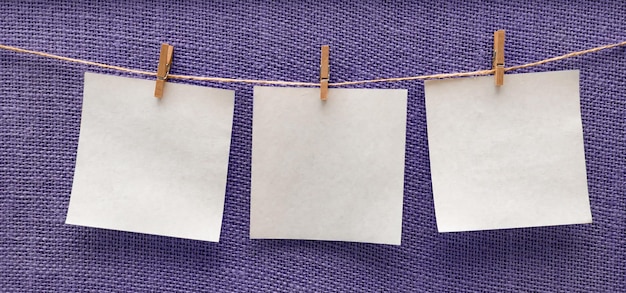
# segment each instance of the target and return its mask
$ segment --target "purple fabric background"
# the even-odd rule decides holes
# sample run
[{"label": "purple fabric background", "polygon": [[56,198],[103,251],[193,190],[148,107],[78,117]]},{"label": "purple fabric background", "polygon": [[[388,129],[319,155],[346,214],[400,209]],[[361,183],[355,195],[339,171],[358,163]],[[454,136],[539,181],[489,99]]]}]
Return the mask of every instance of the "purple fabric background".
[{"label": "purple fabric background", "polygon": [[[626,292],[626,68],[626,48],[617,48],[526,70],[524,72],[581,69],[582,114],[593,224],[448,234],[437,234],[433,205],[426,134],[423,82],[373,84],[367,87],[409,89],[403,234],[401,246],[330,242],[248,239],[252,106],[252,85],[195,83],[236,90],[235,118],[221,243],[212,243],[64,225],[72,182],[80,120],[84,71],[119,73],[0,50],[0,291],[168,291],[177,292],[200,291],[369,291],[458,292],[467,291]],[[143,70],[156,70],[160,42],[169,42],[176,47],[172,73],[224,77],[309,81],[318,79],[319,45],[331,44],[331,82],[484,69],[490,67],[493,30],[507,29],[506,54],[507,65],[517,65],[569,52],[626,40],[626,3],[622,1],[456,1],[393,3],[378,1],[349,1],[333,3],[324,1],[238,2],[112,1],[116,3],[66,2],[3,3],[0,7],[0,43]]]}]

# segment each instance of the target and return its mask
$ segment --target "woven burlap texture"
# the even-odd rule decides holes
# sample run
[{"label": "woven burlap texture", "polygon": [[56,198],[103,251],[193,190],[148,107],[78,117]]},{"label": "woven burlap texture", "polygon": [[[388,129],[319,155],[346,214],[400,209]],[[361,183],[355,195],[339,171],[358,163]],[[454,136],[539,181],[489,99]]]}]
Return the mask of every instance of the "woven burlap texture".
[{"label": "woven burlap texture", "polygon": [[[78,141],[84,71],[131,75],[0,50],[0,228],[0,291],[17,292],[142,291],[185,292],[195,291],[252,292],[475,292],[479,291],[614,292],[626,291],[626,78],[626,48],[617,48],[518,71],[523,72],[581,69],[581,106],[593,224],[447,234],[437,234],[430,178],[423,83],[419,81],[358,85],[371,88],[408,88],[409,94],[402,246],[312,241],[249,239],[249,222],[252,110],[252,85],[188,82],[236,90],[235,115],[221,243],[212,243],[65,225]],[[507,29],[506,66],[527,63],[567,53],[626,40],[626,4],[622,1],[452,1],[413,3],[373,1],[253,1],[248,3],[201,1],[112,1],[108,3],[65,1],[0,4],[0,43],[70,57],[150,71],[156,70],[160,43],[167,42],[176,46],[171,74],[317,82],[319,71],[319,45],[331,45],[331,82],[478,70],[490,67],[493,30]]]}]

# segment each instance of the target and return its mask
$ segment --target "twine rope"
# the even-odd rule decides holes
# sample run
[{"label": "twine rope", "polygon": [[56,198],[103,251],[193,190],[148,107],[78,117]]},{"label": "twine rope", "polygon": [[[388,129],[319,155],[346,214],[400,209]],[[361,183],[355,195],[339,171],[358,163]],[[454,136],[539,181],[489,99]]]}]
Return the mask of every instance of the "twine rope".
[{"label": "twine rope", "polygon": [[[443,79],[448,78],[476,76],[480,76],[494,74],[495,69],[488,69],[467,72],[447,73],[404,77],[390,78],[385,78],[366,80],[329,83],[329,86],[337,86],[354,85],[383,82],[394,82],[416,80]],[[8,50],[15,52],[28,54],[70,62],[130,73],[157,77],[157,72],[139,70],[118,66],[67,57],[0,44],[0,49]],[[230,83],[241,83],[271,85],[310,86],[319,86],[319,83],[288,81],[241,79],[184,75],[179,75],[169,74],[167,78],[172,79],[215,82]],[[596,52],[617,47],[626,45],[626,41],[622,42],[616,43],[570,53],[530,63],[504,68],[505,72],[532,67],[552,62]]]}]

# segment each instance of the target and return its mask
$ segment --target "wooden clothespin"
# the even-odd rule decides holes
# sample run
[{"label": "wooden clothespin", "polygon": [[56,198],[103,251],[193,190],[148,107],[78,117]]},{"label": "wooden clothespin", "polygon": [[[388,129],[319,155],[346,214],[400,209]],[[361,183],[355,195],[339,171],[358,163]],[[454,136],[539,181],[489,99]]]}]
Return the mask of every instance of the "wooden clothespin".
[{"label": "wooden clothespin", "polygon": [[505,30],[499,30],[494,33],[494,42],[493,65],[493,69],[495,69],[495,74],[494,72],[496,86],[500,86],[503,85],[504,79],[504,50],[505,34]]},{"label": "wooden clothespin", "polygon": [[320,75],[320,97],[323,101],[327,100],[328,91],[329,75],[329,45],[323,45],[321,48],[321,52]]},{"label": "wooden clothespin", "polygon": [[168,44],[164,43],[161,46],[159,61],[157,72],[157,77],[154,96],[157,98],[162,98],[164,90],[165,81],[167,80],[169,72],[171,67],[173,55],[173,46]]}]

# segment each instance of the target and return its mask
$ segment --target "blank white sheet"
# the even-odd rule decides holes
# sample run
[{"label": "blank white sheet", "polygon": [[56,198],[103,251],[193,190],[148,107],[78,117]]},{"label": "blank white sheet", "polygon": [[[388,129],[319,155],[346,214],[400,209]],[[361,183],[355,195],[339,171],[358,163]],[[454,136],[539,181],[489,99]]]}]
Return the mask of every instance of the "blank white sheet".
[{"label": "blank white sheet", "polygon": [[250,237],[255,238],[269,238],[348,241],[393,244],[401,244],[407,94],[407,90],[371,89],[330,89],[327,102],[321,101],[317,88],[254,87],[254,94]]},{"label": "blank white sheet", "polygon": [[153,97],[155,81],[89,73],[85,73],[83,108],[73,187],[66,222],[69,224],[218,242],[221,229],[233,116],[234,91],[171,83],[166,84],[164,97],[160,100]]},{"label": "blank white sheet", "polygon": [[579,71],[559,71],[553,72],[518,74],[506,74],[504,86],[496,87],[492,76],[425,81],[428,138],[433,191],[438,230],[444,232],[587,223],[592,221],[588,196],[579,93]]}]

